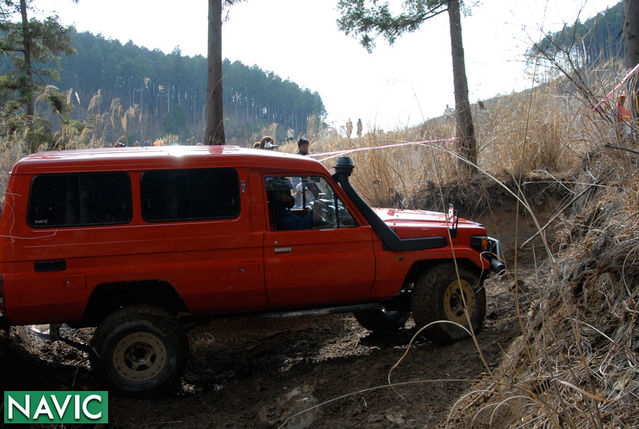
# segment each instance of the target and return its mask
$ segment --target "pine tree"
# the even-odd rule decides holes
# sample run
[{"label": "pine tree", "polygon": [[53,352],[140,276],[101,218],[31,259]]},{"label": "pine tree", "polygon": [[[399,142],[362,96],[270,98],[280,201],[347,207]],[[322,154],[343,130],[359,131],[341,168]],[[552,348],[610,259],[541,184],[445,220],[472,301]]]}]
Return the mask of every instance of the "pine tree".
[{"label": "pine tree", "polygon": [[[37,116],[36,107],[37,94],[46,93],[47,80],[56,80],[58,76],[57,63],[61,54],[71,55],[74,51],[71,45],[72,27],[63,27],[55,15],[47,17],[42,21],[29,19],[32,0],[3,0],[0,5],[0,54],[10,56],[14,68],[0,78],[0,88],[5,115],[11,118],[10,124],[14,131],[24,130],[28,151],[35,152],[45,135],[35,132],[35,126],[42,122],[46,127],[46,121]],[[51,92],[54,109],[61,98],[52,93]]]},{"label": "pine tree", "polygon": [[457,123],[457,136],[460,140],[460,156],[468,162],[462,161],[461,168],[472,175],[476,170],[477,152],[474,128],[468,95],[468,87],[465,66],[462,38],[460,11],[460,0],[404,0],[402,13],[395,15],[390,11],[388,3],[379,4],[377,0],[339,0],[337,8],[343,16],[338,20],[338,27],[346,33],[361,37],[361,43],[370,52],[374,46],[374,37],[381,34],[391,44],[405,32],[412,32],[418,29],[422,23],[444,12],[448,12],[450,29],[451,47],[454,80],[455,108]]}]

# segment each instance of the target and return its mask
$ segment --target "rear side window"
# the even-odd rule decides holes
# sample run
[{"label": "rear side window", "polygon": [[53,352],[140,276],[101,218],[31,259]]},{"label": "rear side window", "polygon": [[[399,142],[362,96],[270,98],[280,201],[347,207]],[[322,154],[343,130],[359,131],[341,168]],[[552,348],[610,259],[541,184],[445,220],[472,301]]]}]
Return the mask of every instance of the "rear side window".
[{"label": "rear side window", "polygon": [[35,176],[32,181],[29,199],[28,220],[29,225],[36,228],[121,224],[127,223],[131,220],[132,212],[131,184],[129,175],[125,172],[99,172],[90,173],[50,174]]},{"label": "rear side window", "polygon": [[143,173],[141,180],[142,214],[145,221],[152,222],[194,220],[233,218],[238,216],[240,212],[239,183],[238,173],[233,169],[227,168],[218,169],[196,169],[148,171]]}]

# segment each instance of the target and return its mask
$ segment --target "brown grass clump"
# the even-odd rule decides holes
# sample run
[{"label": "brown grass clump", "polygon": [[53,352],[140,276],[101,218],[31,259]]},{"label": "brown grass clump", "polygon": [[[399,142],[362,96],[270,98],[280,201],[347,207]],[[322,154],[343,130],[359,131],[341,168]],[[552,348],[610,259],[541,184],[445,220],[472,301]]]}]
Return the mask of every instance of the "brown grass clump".
[{"label": "brown grass clump", "polygon": [[[639,307],[639,191],[639,154],[600,145],[600,149],[590,154],[583,166],[574,194],[583,196],[560,225],[559,238],[560,251],[551,257],[547,265],[545,279],[539,287],[539,297],[530,308],[522,310],[520,317],[523,335],[505,352],[504,360],[494,377],[481,383],[452,408],[446,427],[490,427],[621,428],[639,426],[639,331],[638,325]],[[636,148],[636,142],[626,141],[628,145]]]}]

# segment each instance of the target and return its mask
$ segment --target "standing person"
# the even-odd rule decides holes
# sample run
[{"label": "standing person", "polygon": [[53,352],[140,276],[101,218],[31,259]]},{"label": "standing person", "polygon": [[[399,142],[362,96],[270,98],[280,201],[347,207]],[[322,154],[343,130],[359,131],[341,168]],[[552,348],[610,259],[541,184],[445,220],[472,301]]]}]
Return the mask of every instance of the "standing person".
[{"label": "standing person", "polygon": [[631,119],[631,113],[629,109],[625,107],[625,103],[627,97],[625,93],[621,93],[618,95],[617,110],[617,121],[621,123],[629,123]]},{"label": "standing person", "polygon": [[627,98],[626,94],[622,92],[618,96],[617,100],[616,113],[616,117],[617,129],[618,135],[625,137],[629,137],[632,133],[631,122],[631,113],[629,109],[625,106],[626,98]]},{"label": "standing person", "polygon": [[351,119],[349,118],[346,124],[346,135],[349,140],[350,140],[352,132],[353,126]]},{"label": "standing person", "polygon": [[358,119],[357,122],[356,126],[357,128],[356,130],[358,138],[361,138],[362,134],[362,130],[363,128],[361,119]]},{"label": "standing person", "polygon": [[287,132],[287,137],[286,141],[289,142],[294,140],[294,131],[289,125]]},{"label": "standing person", "polygon": [[298,150],[297,154],[305,156],[309,154],[309,148],[310,144],[309,141],[301,137],[298,141],[297,146],[298,144]]},{"label": "standing person", "polygon": [[[301,177],[293,177],[291,181],[293,188],[292,193],[295,199],[295,204],[293,208],[295,210],[300,210],[304,208],[303,204],[305,188],[304,184],[302,182]],[[307,156],[309,153],[309,148],[310,144],[309,141],[303,138],[300,138],[297,143],[298,147],[297,155]]]}]

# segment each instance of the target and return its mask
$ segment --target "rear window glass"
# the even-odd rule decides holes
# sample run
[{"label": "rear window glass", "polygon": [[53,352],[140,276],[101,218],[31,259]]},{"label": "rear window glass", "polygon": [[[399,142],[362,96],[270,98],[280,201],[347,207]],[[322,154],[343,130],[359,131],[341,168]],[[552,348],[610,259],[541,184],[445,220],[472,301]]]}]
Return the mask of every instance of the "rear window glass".
[{"label": "rear window glass", "polygon": [[101,172],[97,173],[76,173],[39,175],[32,179],[29,201],[28,220],[29,225],[36,228],[120,224],[127,223],[131,220],[132,212],[131,184],[129,175],[125,172]]},{"label": "rear window glass", "polygon": [[218,219],[236,217],[240,214],[239,180],[237,172],[233,169],[222,168],[220,169],[196,169],[148,171],[143,173],[141,180],[142,217],[149,222]]}]

